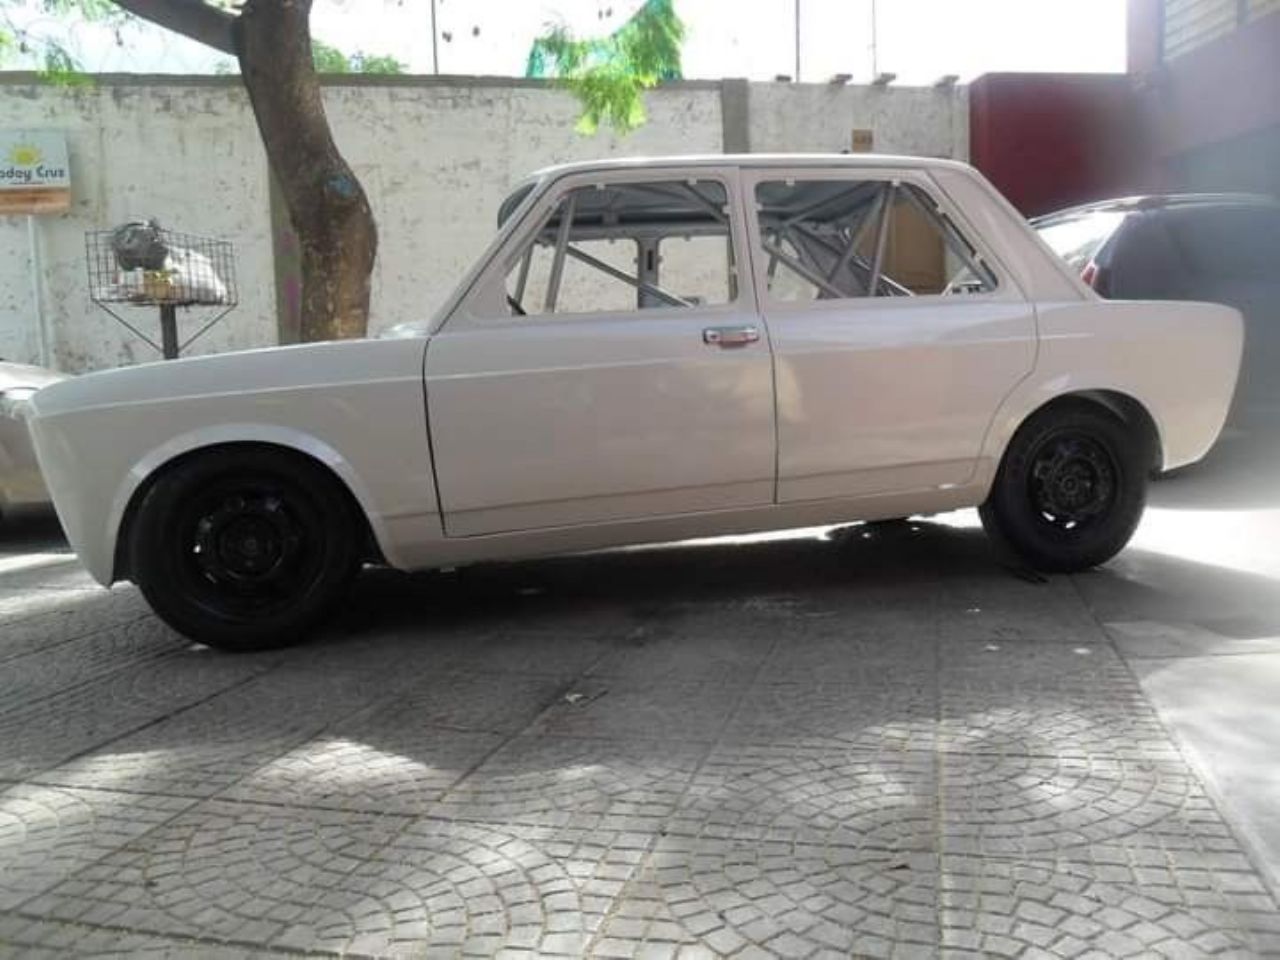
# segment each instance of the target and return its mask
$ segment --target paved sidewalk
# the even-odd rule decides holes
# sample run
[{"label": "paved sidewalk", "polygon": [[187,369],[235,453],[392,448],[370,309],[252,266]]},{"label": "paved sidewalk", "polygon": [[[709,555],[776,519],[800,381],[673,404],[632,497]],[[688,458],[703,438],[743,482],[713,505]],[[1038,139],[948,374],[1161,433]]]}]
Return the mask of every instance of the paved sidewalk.
[{"label": "paved sidewalk", "polygon": [[129,588],[98,592],[39,527],[0,543],[0,956],[152,955],[238,957],[297,953],[418,956],[1141,957],[1280,956],[1280,911],[1263,878],[1123,660],[1114,623],[1162,622],[1149,570],[1182,563],[1137,548],[1117,569],[1036,583],[998,567],[981,535],[961,522],[752,544],[701,546],[465,570],[448,576],[366,575],[344,615],[318,643],[278,654],[227,657],[176,643]]}]

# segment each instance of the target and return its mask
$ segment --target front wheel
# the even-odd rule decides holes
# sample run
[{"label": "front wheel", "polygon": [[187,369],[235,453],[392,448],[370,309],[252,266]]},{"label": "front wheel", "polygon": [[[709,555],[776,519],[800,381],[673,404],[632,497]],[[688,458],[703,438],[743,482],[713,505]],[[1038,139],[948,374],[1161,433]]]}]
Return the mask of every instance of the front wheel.
[{"label": "front wheel", "polygon": [[251,651],[283,646],[300,639],[328,613],[355,573],[359,556],[359,524],[348,496],[333,475],[301,455],[266,447],[223,447],[199,453],[173,466],[155,481],[138,508],[129,545],[131,575],[158,616],[185,636],[218,649]]},{"label": "front wheel", "polygon": [[1010,548],[1036,569],[1049,572],[1075,572],[1101,564],[1116,555],[1129,541],[1143,513],[1152,454],[1145,440],[1116,416],[1088,405],[1072,403],[1045,410],[1032,416],[1016,433],[1005,453],[988,499],[979,509],[983,525],[992,539]]}]

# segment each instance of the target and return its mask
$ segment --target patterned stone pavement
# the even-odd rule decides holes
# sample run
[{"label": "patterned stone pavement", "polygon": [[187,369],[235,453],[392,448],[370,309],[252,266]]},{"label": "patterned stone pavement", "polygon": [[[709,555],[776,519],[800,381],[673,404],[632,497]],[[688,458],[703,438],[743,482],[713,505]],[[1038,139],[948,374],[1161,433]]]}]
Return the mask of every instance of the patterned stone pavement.
[{"label": "patterned stone pavement", "polygon": [[1249,854],[1167,731],[1104,626],[1131,603],[1151,622],[1151,581],[1123,568],[1043,581],[1002,568],[972,528],[923,523],[769,542],[688,547],[489,567],[417,577],[368,572],[335,625],[309,646],[264,655],[223,656],[180,642],[150,616],[133,589],[94,590],[50,530],[37,526],[0,538],[0,957],[529,956],[670,957],[1280,957],[1280,907]]}]

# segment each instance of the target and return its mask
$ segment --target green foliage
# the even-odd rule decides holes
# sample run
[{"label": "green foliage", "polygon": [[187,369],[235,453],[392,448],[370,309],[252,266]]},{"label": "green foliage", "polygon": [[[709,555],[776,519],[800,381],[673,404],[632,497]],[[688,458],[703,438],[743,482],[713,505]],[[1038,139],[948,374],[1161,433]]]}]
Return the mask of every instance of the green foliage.
[{"label": "green foliage", "polygon": [[88,77],[78,70],[75,56],[58,42],[50,40],[43,43],[41,74],[45,80],[56,85],[69,87],[89,85],[90,81]]},{"label": "green foliage", "polygon": [[[114,19],[122,21],[126,15],[112,0],[41,0],[40,7],[46,13],[62,16],[75,15],[90,21],[101,21]],[[5,0],[5,5],[9,5],[13,0]]]},{"label": "green foliage", "polygon": [[343,74],[352,72],[346,55],[336,48],[317,40],[313,40],[312,47],[313,61],[317,72],[328,74]]},{"label": "green foliage", "polygon": [[403,74],[407,71],[404,63],[389,55],[379,55],[369,54],[362,51],[358,51],[349,58],[354,72],[368,74],[395,75]]},{"label": "green foliage", "polygon": [[578,98],[583,108],[577,127],[584,134],[595,134],[602,121],[624,135],[646,121],[642,92],[664,81],[682,77],[681,48],[686,29],[674,11],[672,0],[647,0],[640,10],[612,35],[602,39],[587,40],[575,39],[564,26],[554,26],[532,44],[525,76],[555,78]]},{"label": "green foliage", "polygon": [[317,40],[313,40],[312,46],[314,65],[319,74],[404,74],[405,65],[393,57],[368,54],[360,51],[348,56],[336,48]]},{"label": "green foliage", "polygon": [[[89,82],[78,69],[75,55],[61,40],[12,17],[11,11],[29,6],[19,0],[0,0],[0,68],[15,62],[34,63],[45,79],[58,85],[78,85]],[[44,14],[61,19],[77,18],[86,21],[104,24],[118,31],[129,17],[111,0],[40,0],[35,8]]]}]

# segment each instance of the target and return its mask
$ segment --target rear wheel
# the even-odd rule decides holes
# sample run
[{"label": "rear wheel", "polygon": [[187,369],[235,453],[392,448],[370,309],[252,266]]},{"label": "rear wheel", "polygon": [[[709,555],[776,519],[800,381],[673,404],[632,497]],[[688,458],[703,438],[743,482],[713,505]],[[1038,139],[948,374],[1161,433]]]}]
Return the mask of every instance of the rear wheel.
[{"label": "rear wheel", "polygon": [[133,578],[156,613],[175,630],[209,646],[236,651],[264,650],[297,642],[323,618],[351,580],[359,560],[360,526],[349,498],[333,475],[301,455],[265,447],[224,447],[199,454],[180,462],[158,478],[141,502],[131,531],[130,566]]},{"label": "rear wheel", "polygon": [[1151,452],[1144,438],[1111,413],[1083,403],[1057,405],[1034,415],[1018,430],[1006,451],[987,502],[979,509],[983,525],[994,540],[1008,546],[1036,569],[1054,572],[1074,572],[1108,561],[1128,543],[1144,511]]}]

